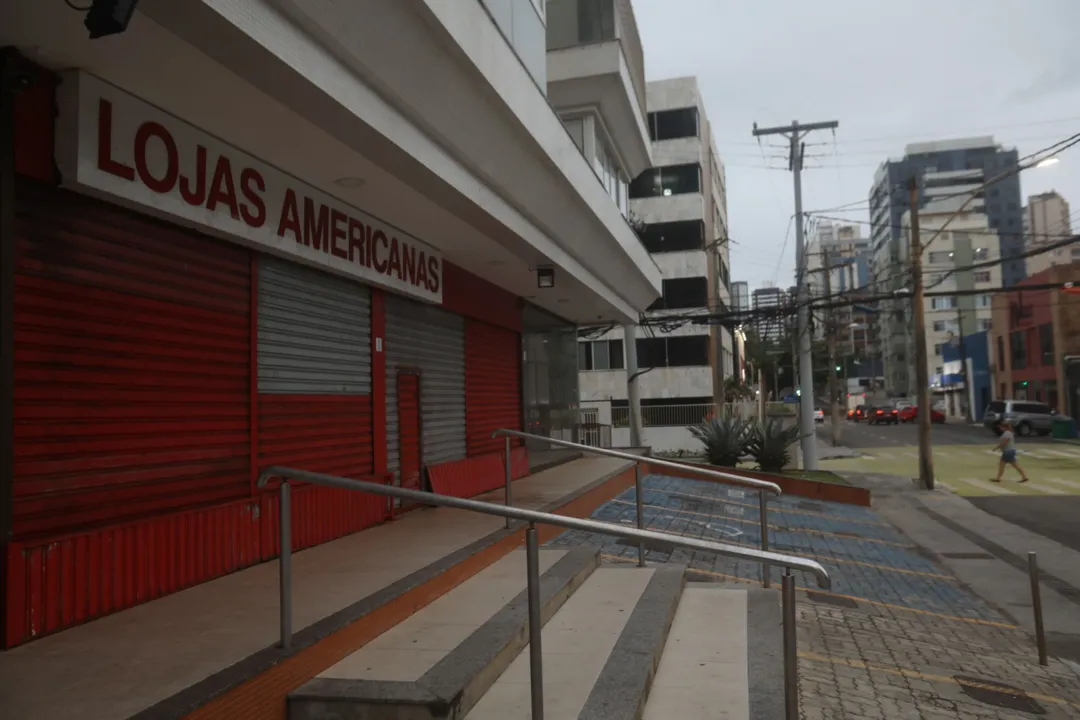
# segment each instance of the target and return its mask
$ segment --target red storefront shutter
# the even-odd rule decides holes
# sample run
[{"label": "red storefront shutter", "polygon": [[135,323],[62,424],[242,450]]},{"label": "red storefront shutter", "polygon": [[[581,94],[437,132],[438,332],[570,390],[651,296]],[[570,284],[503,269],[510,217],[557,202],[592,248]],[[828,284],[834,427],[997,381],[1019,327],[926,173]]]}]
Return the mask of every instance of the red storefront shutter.
[{"label": "red storefront shutter", "polygon": [[15,319],[15,422],[14,535],[19,538],[61,533],[244,497],[249,493],[250,257],[246,250],[130,213],[96,200],[26,184],[19,187]]},{"label": "red storefront shutter", "polygon": [[499,451],[505,441],[491,437],[493,431],[500,428],[520,429],[522,420],[520,361],[521,350],[519,333],[469,319],[466,324],[466,407],[467,450],[469,457]]}]

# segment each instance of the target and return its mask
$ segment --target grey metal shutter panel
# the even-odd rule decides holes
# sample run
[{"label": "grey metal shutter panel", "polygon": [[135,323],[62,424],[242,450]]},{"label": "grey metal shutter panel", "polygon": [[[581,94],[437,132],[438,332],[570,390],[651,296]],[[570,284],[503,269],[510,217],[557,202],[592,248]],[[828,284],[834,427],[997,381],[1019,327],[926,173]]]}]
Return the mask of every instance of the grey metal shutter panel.
[{"label": "grey metal shutter panel", "polygon": [[370,290],[365,286],[305,267],[260,255],[258,278],[258,390],[264,394],[347,395],[371,395],[371,359]]},{"label": "grey metal shutter panel", "polygon": [[385,304],[385,331],[388,467],[395,472],[399,469],[397,394],[397,368],[415,368],[420,370],[421,378],[420,399],[421,407],[423,463],[427,465],[464,458],[466,454],[465,399],[465,318],[434,307],[388,295]]}]

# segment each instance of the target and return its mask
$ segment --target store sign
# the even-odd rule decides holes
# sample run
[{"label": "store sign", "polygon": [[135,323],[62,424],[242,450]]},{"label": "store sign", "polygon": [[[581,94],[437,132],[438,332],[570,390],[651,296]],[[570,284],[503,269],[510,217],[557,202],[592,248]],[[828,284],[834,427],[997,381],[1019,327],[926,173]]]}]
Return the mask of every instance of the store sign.
[{"label": "store sign", "polygon": [[260,161],[86,73],[75,72],[60,85],[56,157],[66,187],[111,199],[222,237],[436,303],[442,302],[443,260],[438,250]]}]

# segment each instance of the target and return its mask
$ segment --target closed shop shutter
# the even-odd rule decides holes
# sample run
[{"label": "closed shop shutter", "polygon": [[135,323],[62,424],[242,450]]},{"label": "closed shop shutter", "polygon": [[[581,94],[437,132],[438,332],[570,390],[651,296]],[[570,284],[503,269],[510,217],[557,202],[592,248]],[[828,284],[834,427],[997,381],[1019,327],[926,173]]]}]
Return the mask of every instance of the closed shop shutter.
[{"label": "closed shop shutter", "polygon": [[258,272],[258,366],[260,465],[283,464],[317,472],[353,476],[372,473],[371,356],[370,290],[366,287],[319,271],[261,255]]},{"label": "closed shop shutter", "polygon": [[399,469],[397,406],[397,373],[399,368],[419,370],[421,378],[420,395],[423,463],[427,465],[464,458],[466,453],[464,318],[434,307],[388,295],[385,308],[388,467],[392,472]]},{"label": "closed shop shutter", "polygon": [[469,319],[466,325],[466,351],[467,449],[470,456],[499,451],[504,447],[504,439],[491,437],[494,431],[501,428],[520,430],[522,421],[520,365],[521,350],[520,335],[516,332]]},{"label": "closed shop shutter", "polygon": [[250,253],[246,250],[130,213],[85,197],[26,184],[19,187],[16,258],[14,531],[17,538],[57,533],[243,497],[249,493],[250,385]]}]

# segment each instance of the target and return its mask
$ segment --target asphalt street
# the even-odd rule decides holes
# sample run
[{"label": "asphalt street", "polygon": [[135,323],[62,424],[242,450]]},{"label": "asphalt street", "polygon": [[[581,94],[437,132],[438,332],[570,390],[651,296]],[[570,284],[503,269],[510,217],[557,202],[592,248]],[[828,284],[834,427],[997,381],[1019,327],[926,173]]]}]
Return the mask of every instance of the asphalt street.
[{"label": "asphalt street", "polygon": [[[1038,437],[1017,438],[1021,464],[1032,478],[1032,483],[1018,484],[1011,470],[1007,470],[1006,481],[1000,485],[989,483],[988,478],[996,472],[996,459],[990,450],[995,442],[994,436],[984,428],[970,425],[943,424],[932,427],[936,476],[940,484],[967,499],[980,509],[1080,552],[1080,453],[1080,447]],[[883,468],[895,468],[895,474],[909,475],[914,473],[917,454],[917,427],[913,424],[868,426],[864,423],[843,422],[841,444],[854,450],[865,451],[874,461],[855,461],[836,460],[822,463],[828,469],[868,469],[867,462]],[[826,444],[831,443],[831,427],[827,424],[819,427],[818,434]]]}]

